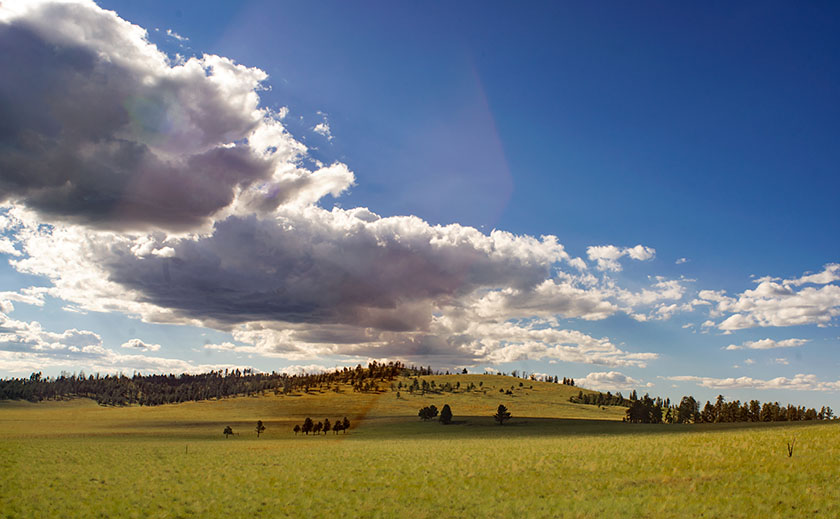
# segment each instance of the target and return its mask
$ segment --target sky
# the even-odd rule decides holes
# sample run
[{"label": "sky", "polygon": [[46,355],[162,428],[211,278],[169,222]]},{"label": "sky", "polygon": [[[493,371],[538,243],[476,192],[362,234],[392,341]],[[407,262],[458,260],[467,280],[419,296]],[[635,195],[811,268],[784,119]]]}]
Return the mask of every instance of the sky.
[{"label": "sky", "polygon": [[441,369],[573,377],[582,387],[671,397],[748,399],[840,408],[840,174],[840,7],[830,3],[642,3],[362,2],[1,1],[0,6],[0,240],[0,377],[69,373],[197,372],[235,367],[300,373],[389,359]]}]

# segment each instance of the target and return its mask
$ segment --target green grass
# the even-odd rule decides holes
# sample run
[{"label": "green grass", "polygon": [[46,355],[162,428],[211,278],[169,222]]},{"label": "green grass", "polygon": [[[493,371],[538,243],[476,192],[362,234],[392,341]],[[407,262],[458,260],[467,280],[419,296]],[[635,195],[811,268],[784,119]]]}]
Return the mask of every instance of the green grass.
[{"label": "green grass", "polygon": [[[241,398],[149,408],[104,408],[85,400],[34,404],[0,403],[0,517],[300,517],[308,515],[362,517],[840,517],[840,424],[827,423],[648,426],[619,423],[620,409],[570,405],[567,400],[577,389],[534,382],[510,397],[496,393],[412,396],[403,391],[399,401],[391,391],[377,395],[327,391],[314,395]],[[348,416],[355,426],[347,435],[295,436],[290,428],[308,415],[318,420]],[[458,423],[447,426],[419,421],[415,414],[422,405],[450,403]],[[500,401],[509,407],[515,418],[501,428],[489,417]],[[508,387],[516,379],[476,376],[485,383]],[[267,432],[258,440],[252,429],[259,418],[266,422]],[[241,435],[226,440],[220,432],[229,423]],[[795,456],[787,457],[786,442],[796,437]]]}]

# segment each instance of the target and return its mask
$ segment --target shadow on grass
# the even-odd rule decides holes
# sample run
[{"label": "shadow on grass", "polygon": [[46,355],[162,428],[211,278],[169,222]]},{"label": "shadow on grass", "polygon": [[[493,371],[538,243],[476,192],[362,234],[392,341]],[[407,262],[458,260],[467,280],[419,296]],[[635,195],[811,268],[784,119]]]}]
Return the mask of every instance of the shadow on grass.
[{"label": "shadow on grass", "polygon": [[435,421],[425,422],[407,416],[405,417],[371,418],[360,424],[355,436],[362,438],[403,438],[430,437],[473,438],[538,437],[593,436],[711,433],[719,432],[724,433],[737,430],[768,429],[783,427],[805,427],[826,425],[833,422],[774,422],[702,424],[636,424],[605,420],[547,418],[537,417],[514,417],[503,425],[497,424],[491,417],[479,416],[458,417],[450,424],[444,425]]}]

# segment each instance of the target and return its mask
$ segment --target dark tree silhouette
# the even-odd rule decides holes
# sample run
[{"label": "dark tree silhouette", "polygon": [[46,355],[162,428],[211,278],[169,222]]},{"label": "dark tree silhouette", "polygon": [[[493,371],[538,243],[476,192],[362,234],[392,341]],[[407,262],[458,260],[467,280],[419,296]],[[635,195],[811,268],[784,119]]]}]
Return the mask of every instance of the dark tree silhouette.
[{"label": "dark tree silhouette", "polygon": [[296,424],[293,429],[296,435],[301,431],[301,426]]},{"label": "dark tree silhouette", "polygon": [[314,425],[313,432],[315,434],[320,434],[321,431],[323,427],[323,423],[319,421]]},{"label": "dark tree silhouette", "polygon": [[265,430],[266,429],[261,420],[258,420],[256,427],[256,431],[259,439],[260,436]]},{"label": "dark tree silhouette", "polygon": [[323,427],[323,431],[325,435],[331,430],[331,423],[328,418],[324,420]]},{"label": "dark tree silhouette", "polygon": [[223,432],[223,433],[227,439],[229,436],[234,434],[231,427],[230,426],[226,426]]},{"label": "dark tree silhouette", "polygon": [[334,425],[333,426],[333,430],[334,434],[338,434],[339,431],[343,429],[343,424],[341,420],[342,419],[337,419]]},{"label": "dark tree silhouette", "polygon": [[511,414],[504,405],[500,404],[497,409],[497,413],[493,415],[494,420],[500,424],[498,425],[503,425],[504,421],[511,419]]},{"label": "dark tree silhouette", "polygon": [[342,429],[344,432],[345,435],[346,433],[346,432],[350,427],[350,422],[346,416],[343,418],[342,425]]},{"label": "dark tree silhouette", "polygon": [[311,418],[307,417],[304,421],[303,425],[302,426],[302,432],[303,432],[307,435],[313,430],[314,424]]},{"label": "dark tree silhouette", "polygon": [[425,421],[430,420],[438,416],[438,411],[435,405],[430,405],[419,410],[418,416]]},{"label": "dark tree silhouette", "polygon": [[453,415],[450,406],[445,403],[440,413],[439,421],[443,424],[447,424],[451,423]]}]

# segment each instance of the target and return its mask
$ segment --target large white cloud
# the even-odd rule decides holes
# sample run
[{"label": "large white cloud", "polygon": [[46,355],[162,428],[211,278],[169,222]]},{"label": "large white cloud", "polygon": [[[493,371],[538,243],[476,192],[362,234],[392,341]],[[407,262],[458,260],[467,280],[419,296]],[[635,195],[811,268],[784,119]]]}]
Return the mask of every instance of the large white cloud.
[{"label": "large white cloud", "polygon": [[840,391],[840,380],[832,382],[819,380],[815,374],[797,374],[791,378],[781,377],[765,380],[748,377],[728,378],[720,378],[689,376],[679,376],[665,377],[669,380],[685,382],[694,382],[703,387],[714,389],[747,389],[770,390],[775,389],[805,391]]},{"label": "large white cloud", "polygon": [[605,338],[597,339],[576,331],[557,319],[604,319],[620,311],[640,318],[668,318],[685,292],[682,281],[655,278],[650,287],[634,292],[618,287],[606,272],[620,270],[620,257],[649,261],[656,253],[651,247],[592,247],[586,251],[600,271],[592,273],[582,259],[570,256],[554,236],[520,236],[498,230],[488,234],[457,224],[438,226],[410,216],[381,217],[364,208],[328,210],[317,205],[326,195],[339,196],[355,182],[345,164],[320,165],[283,126],[284,109],[275,113],[260,107],[259,93],[267,74],[212,54],[183,60],[169,58],[148,41],[144,30],[89,2],[14,1],[0,5],[0,70],[0,99],[5,113],[0,125],[0,223],[5,234],[0,249],[18,271],[47,278],[51,286],[32,290],[34,301],[47,295],[65,301],[68,309],[125,313],[151,322],[193,324],[231,332],[233,341],[209,347],[293,359],[335,356],[439,360],[442,365],[544,358],[613,366],[644,366],[656,353],[622,351]]},{"label": "large white cloud", "polygon": [[108,228],[189,230],[207,224],[214,215],[226,210],[271,211],[280,204],[293,203],[301,196],[312,202],[329,193],[336,195],[353,183],[353,175],[342,164],[312,172],[299,165],[306,148],[287,133],[276,115],[259,107],[258,92],[267,76],[262,70],[241,66],[226,58],[210,55],[175,63],[146,40],[146,31],[87,1],[59,2],[8,0],[0,6],[0,90],[3,116],[0,126],[0,199],[22,202],[46,215]]},{"label": "large white cloud", "polygon": [[806,275],[793,279],[763,278],[756,280],[757,287],[732,297],[728,296],[722,291],[703,290],[699,294],[699,299],[713,304],[712,316],[727,316],[717,327],[722,330],[731,331],[755,327],[780,327],[813,324],[821,326],[829,325],[836,316],[840,315],[840,286],[834,284],[839,278],[840,264],[828,264],[821,273]]}]

